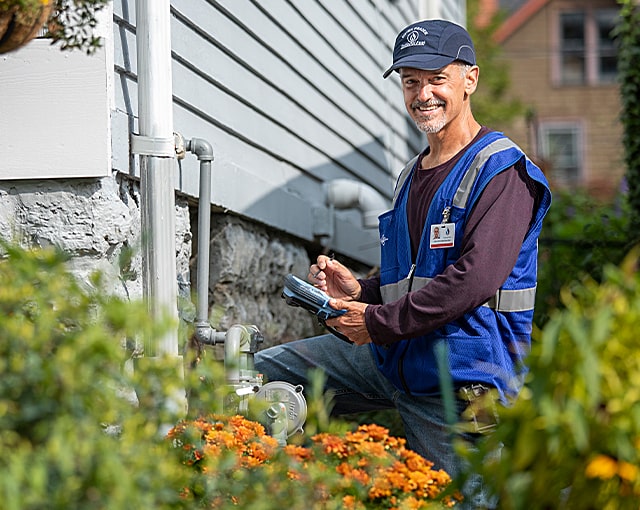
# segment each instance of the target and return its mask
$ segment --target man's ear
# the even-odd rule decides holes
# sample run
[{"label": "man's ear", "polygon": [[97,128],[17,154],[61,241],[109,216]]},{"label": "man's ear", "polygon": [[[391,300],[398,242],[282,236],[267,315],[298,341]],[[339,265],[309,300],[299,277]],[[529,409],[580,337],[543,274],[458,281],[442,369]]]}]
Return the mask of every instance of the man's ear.
[{"label": "man's ear", "polygon": [[467,73],[465,79],[465,94],[468,96],[474,93],[476,89],[478,84],[479,74],[479,66],[472,66]]}]

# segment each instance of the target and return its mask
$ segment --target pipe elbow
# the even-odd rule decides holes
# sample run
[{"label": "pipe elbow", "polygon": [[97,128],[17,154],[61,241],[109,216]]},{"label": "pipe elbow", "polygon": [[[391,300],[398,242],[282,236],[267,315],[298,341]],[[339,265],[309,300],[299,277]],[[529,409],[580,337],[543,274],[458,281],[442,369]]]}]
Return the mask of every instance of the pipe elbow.
[{"label": "pipe elbow", "polygon": [[388,209],[388,204],[385,198],[373,188],[363,183],[348,179],[336,179],[325,183],[325,197],[327,205],[332,205],[339,209],[357,208],[362,214],[363,227],[368,228],[376,228],[378,225],[378,216]]},{"label": "pipe elbow", "polygon": [[201,343],[208,344],[212,344],[212,338],[213,330],[208,321],[196,321],[195,326],[194,334],[197,341]]},{"label": "pipe elbow", "polygon": [[224,345],[224,362],[226,377],[228,383],[238,383],[240,379],[240,348],[245,329],[240,325],[232,325],[226,333]]},{"label": "pipe elbow", "polygon": [[213,149],[210,143],[204,139],[198,138],[193,138],[187,142],[186,149],[191,152],[197,156],[198,160],[205,161],[213,161],[214,157],[213,153]]}]

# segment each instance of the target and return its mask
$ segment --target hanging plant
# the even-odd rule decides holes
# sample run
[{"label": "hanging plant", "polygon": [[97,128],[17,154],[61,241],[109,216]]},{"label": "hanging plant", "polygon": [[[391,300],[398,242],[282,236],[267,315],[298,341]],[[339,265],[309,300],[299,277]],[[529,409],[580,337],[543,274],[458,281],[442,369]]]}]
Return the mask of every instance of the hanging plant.
[{"label": "hanging plant", "polygon": [[91,54],[100,46],[100,38],[94,34],[94,30],[98,23],[96,15],[111,0],[0,0],[0,53],[5,53],[17,49],[26,44],[36,36],[41,29],[46,28],[45,37],[50,38],[52,44],[59,44],[61,50],[79,49]]},{"label": "hanging plant", "polygon": [[50,16],[54,5],[54,0],[0,0],[0,53],[4,53],[15,50],[28,42],[36,36]]}]

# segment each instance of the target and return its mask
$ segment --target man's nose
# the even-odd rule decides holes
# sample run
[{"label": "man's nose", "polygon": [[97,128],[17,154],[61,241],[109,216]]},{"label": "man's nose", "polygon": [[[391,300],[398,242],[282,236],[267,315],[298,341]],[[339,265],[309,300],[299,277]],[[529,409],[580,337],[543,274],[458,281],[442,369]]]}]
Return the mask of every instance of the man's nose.
[{"label": "man's nose", "polygon": [[418,91],[418,99],[421,101],[427,101],[433,97],[432,88],[431,83],[430,85],[427,81],[426,83],[421,83],[420,87]]}]

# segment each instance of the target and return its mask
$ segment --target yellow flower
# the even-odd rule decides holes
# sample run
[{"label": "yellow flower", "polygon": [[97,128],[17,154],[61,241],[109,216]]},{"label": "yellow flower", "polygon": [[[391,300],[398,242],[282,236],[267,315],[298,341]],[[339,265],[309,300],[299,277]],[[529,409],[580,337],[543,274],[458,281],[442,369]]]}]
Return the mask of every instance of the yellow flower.
[{"label": "yellow flower", "polygon": [[636,480],[638,474],[638,470],[636,466],[627,462],[621,461],[618,466],[618,475],[624,480],[630,482]]},{"label": "yellow flower", "polygon": [[605,480],[613,478],[617,472],[617,463],[615,459],[605,455],[600,454],[593,458],[586,467],[585,474],[588,478],[599,478]]}]

